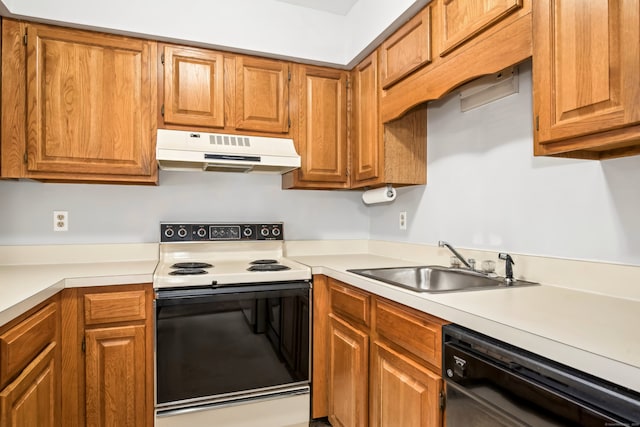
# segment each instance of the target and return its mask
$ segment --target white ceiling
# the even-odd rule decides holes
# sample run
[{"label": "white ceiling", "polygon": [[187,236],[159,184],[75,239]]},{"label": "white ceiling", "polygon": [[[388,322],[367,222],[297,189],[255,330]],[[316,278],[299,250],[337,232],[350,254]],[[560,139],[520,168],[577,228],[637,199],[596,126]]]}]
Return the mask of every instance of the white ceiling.
[{"label": "white ceiling", "polygon": [[340,15],[346,16],[353,6],[359,0],[275,0],[282,2],[317,10],[328,12]]}]

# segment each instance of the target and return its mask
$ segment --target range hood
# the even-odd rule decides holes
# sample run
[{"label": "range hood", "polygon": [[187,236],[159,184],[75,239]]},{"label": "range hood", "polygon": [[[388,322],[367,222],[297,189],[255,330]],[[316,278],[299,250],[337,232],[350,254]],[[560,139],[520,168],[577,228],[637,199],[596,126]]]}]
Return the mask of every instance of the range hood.
[{"label": "range hood", "polygon": [[300,167],[301,162],[300,157],[295,150],[293,140],[285,138],[235,135],[163,129],[157,129],[156,156],[159,167],[164,170],[245,172],[284,173]]}]

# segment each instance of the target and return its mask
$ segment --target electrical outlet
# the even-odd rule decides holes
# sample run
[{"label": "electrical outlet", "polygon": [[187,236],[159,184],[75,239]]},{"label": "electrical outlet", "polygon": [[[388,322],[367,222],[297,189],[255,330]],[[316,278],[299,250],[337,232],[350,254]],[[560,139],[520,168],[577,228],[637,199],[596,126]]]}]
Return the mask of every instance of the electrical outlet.
[{"label": "electrical outlet", "polygon": [[402,230],[406,230],[407,228],[407,212],[403,212],[405,211],[399,213],[399,229]]},{"label": "electrical outlet", "polygon": [[53,231],[68,231],[69,221],[69,216],[67,211],[53,211]]}]

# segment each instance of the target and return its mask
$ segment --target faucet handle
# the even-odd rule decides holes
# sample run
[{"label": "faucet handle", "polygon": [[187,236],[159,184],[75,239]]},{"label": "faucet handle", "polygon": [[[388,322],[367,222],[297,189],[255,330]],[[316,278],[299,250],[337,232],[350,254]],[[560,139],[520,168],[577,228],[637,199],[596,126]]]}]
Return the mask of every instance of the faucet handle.
[{"label": "faucet handle", "polygon": [[475,270],[476,262],[476,260],[472,258],[469,258],[467,261],[471,270]]}]

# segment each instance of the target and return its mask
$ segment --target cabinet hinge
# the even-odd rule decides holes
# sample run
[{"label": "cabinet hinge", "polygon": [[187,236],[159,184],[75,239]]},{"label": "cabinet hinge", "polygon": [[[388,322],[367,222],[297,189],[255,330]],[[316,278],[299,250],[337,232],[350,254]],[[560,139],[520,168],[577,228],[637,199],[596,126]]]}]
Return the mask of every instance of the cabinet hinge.
[{"label": "cabinet hinge", "polygon": [[291,81],[291,72],[292,71],[288,70],[288,81]]},{"label": "cabinet hinge", "polygon": [[291,128],[291,120],[292,119],[288,118],[288,127]]},{"label": "cabinet hinge", "polygon": [[444,410],[446,403],[446,396],[444,392],[442,391],[440,391],[439,396],[439,406],[441,410]]},{"label": "cabinet hinge", "polygon": [[161,64],[164,65],[165,63],[165,56],[163,52],[160,57],[161,61]]},{"label": "cabinet hinge", "polygon": [[82,352],[85,353],[86,351],[86,338],[83,337],[83,339],[81,345]]},{"label": "cabinet hinge", "polygon": [[161,114],[164,118],[165,112],[165,108],[164,103],[161,107]]},{"label": "cabinet hinge", "polygon": [[28,162],[28,154],[25,150],[25,152],[23,156],[23,160],[26,165]]},{"label": "cabinet hinge", "polygon": [[539,131],[539,115],[537,115],[536,118],[536,131]]},{"label": "cabinet hinge", "polygon": [[23,43],[26,47],[28,44],[28,36],[26,32],[23,37]]}]

